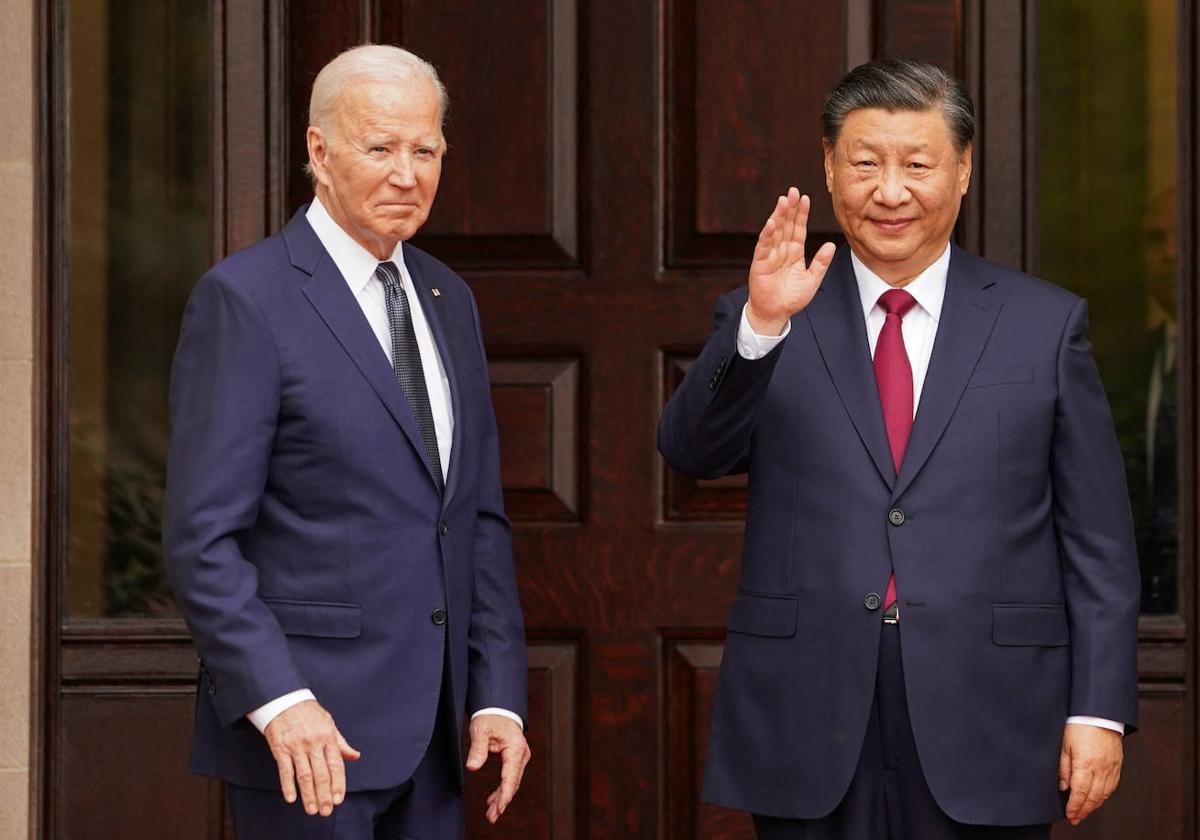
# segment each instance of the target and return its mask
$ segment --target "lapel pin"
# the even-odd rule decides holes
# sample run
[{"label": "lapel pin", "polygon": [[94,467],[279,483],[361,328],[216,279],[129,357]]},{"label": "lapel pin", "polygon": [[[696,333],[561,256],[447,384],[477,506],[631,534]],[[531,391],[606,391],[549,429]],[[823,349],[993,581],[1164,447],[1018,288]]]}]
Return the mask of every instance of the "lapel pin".
[{"label": "lapel pin", "polygon": [[435,287],[431,289],[432,293],[435,297],[440,297],[441,295],[440,289],[439,289]]}]

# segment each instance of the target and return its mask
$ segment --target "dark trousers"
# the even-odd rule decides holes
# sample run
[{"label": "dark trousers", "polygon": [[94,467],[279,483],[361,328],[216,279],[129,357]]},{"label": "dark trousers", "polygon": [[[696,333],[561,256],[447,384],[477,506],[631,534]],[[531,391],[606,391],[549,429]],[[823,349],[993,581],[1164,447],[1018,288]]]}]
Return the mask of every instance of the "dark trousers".
[{"label": "dark trousers", "polygon": [[280,791],[266,791],[228,785],[229,805],[237,840],[462,840],[465,830],[465,817],[458,772],[454,733],[458,726],[448,685],[444,674],[433,735],[424,757],[411,778],[400,786],[388,789],[350,792],[330,817],[309,816],[299,798],[291,805],[285,802]]},{"label": "dark trousers", "polygon": [[759,840],[1049,840],[1050,825],[1003,827],[965,825],[951,820],[938,806],[924,778],[910,724],[904,682],[898,626],[883,625],[875,698],[859,762],[845,798],[828,817],[811,820],[782,819],[755,815],[754,822]]}]

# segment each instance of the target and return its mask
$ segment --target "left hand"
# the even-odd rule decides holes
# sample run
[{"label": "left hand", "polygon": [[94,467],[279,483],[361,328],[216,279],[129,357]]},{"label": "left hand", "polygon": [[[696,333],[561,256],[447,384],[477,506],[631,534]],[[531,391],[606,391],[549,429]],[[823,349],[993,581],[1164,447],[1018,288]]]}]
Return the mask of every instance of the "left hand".
[{"label": "left hand", "polygon": [[1100,727],[1084,724],[1066,724],[1064,731],[1059,770],[1059,791],[1071,791],[1066,807],[1066,816],[1072,825],[1077,825],[1103,804],[1118,786],[1123,758],[1123,736],[1117,732]]},{"label": "left hand", "polygon": [[471,743],[466,764],[467,770],[478,771],[485,763],[489,753],[499,753],[501,758],[501,775],[499,787],[488,796],[487,818],[493,825],[505,811],[519,788],[525,768],[531,757],[531,752],[521,728],[516,721],[502,715],[483,714],[476,717],[470,722],[469,731]]}]

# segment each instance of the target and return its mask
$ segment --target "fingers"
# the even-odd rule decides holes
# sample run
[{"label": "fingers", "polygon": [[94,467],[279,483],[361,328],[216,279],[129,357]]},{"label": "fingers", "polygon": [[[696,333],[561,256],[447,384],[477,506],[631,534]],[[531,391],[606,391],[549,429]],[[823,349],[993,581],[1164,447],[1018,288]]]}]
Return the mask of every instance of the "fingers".
[{"label": "fingers", "polygon": [[489,729],[477,732],[473,729],[471,733],[471,741],[466,766],[468,770],[475,771],[479,770],[485,763],[488,755],[491,736]]},{"label": "fingers", "polygon": [[803,269],[804,247],[807,235],[807,225],[811,204],[809,196],[800,194],[796,187],[789,187],[787,193],[778,197],[774,209],[761,230],[757,240],[753,258],[755,272],[763,274],[774,274],[785,262],[790,264],[798,262]]},{"label": "fingers", "polygon": [[478,770],[486,762],[489,752],[499,753],[501,759],[500,784],[486,799],[486,816],[489,822],[494,824],[506,810],[520,786],[524,771],[531,757],[531,752],[523,733],[517,723],[507,718],[488,715],[482,715],[472,721],[470,729],[471,744],[467,761],[468,770]]},{"label": "fingers", "polygon": [[781,196],[777,200],[775,207],[760,232],[753,257],[753,262],[764,264],[763,270],[768,273],[776,270],[779,257],[779,244],[782,239],[782,232],[785,219],[786,207],[785,198]]},{"label": "fingers", "polygon": [[358,760],[360,753],[348,744],[337,729],[331,716],[312,699],[288,708],[269,723],[264,732],[279,770],[281,792],[288,803],[294,803],[299,798],[306,812],[311,815],[330,816],[334,807],[344,801],[346,794],[345,760]]},{"label": "fingers", "polygon": [[295,771],[293,762],[290,756],[286,754],[277,756],[277,763],[282,793],[286,802],[290,804],[295,803],[297,796],[297,791],[295,783]]},{"label": "fingers", "polygon": [[784,203],[784,210],[783,223],[780,233],[780,244],[786,249],[794,240],[796,224],[802,202],[798,190],[794,187],[790,187],[782,199]]},{"label": "fingers", "polygon": [[331,810],[332,806],[339,805],[344,801],[346,789],[345,770],[340,748],[330,745],[325,748],[324,752],[325,762],[330,774]]},{"label": "fingers", "polygon": [[761,231],[757,240],[752,260],[756,264],[768,262],[772,251],[771,242],[775,232],[775,222],[773,217],[768,219]]},{"label": "fingers", "polygon": [[809,269],[815,282],[819,284],[822,280],[831,263],[836,251],[836,246],[831,241],[823,244],[814,256],[810,264]]},{"label": "fingers", "polygon": [[[329,816],[333,809],[333,793],[334,781],[333,774],[327,762],[327,751],[331,745],[319,749],[309,754],[309,762],[312,769],[313,779],[315,810],[323,816]],[[313,809],[309,809],[306,801],[306,810],[313,814]]]},{"label": "fingers", "polygon": [[305,811],[311,815],[317,813],[317,800],[313,772],[308,755],[303,753],[293,757],[296,779],[299,787],[301,800]]},{"label": "fingers", "polygon": [[350,745],[338,731],[337,738],[338,748],[341,758],[351,761],[355,761],[361,758],[361,753]]},{"label": "fingers", "polygon": [[1076,826],[1103,805],[1115,790],[1119,779],[1119,771],[1110,772],[1078,771],[1072,775],[1070,783],[1071,793],[1066,810],[1067,819]]},{"label": "fingers", "polygon": [[1123,760],[1123,746],[1120,734],[1101,727],[1069,723],[1065,728],[1059,767],[1059,788],[1069,787],[1070,793],[1066,807],[1066,816],[1073,825],[1078,825],[1109,798],[1118,784]]},{"label": "fingers", "polygon": [[500,785],[489,798],[487,815],[490,822],[494,824],[508,807],[520,786],[525,768],[530,758],[530,751],[523,740],[518,744],[514,744],[504,749],[501,753],[502,764]]},{"label": "fingers", "polygon": [[791,242],[795,244],[802,260],[807,234],[807,227],[811,204],[811,200],[808,195],[799,196],[791,238]]},{"label": "fingers", "polygon": [[1069,786],[1071,792],[1066,808],[1066,816],[1073,824],[1077,824],[1083,817],[1082,811],[1088,798],[1092,783],[1092,773],[1076,768],[1071,776]]}]

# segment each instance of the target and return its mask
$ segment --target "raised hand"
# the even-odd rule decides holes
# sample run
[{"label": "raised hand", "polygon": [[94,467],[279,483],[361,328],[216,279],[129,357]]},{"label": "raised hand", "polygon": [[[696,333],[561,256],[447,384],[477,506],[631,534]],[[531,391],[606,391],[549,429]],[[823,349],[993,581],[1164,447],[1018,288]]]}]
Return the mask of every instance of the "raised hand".
[{"label": "raised hand", "polygon": [[795,187],[790,187],[786,196],[779,196],[773,212],[760,232],[749,273],[749,300],[747,308],[747,318],[753,331],[760,335],[778,335],[790,317],[804,309],[817,291],[835,252],[834,243],[824,243],[806,267],[804,255],[810,200],[807,195],[801,196]]}]

